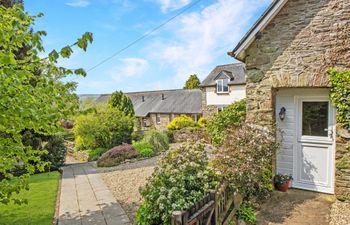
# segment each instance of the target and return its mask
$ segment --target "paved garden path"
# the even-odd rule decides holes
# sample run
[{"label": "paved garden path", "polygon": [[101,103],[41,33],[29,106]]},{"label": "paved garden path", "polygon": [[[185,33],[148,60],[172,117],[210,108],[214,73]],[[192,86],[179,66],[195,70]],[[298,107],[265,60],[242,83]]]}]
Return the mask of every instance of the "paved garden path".
[{"label": "paved garden path", "polygon": [[263,204],[261,209],[258,213],[258,224],[265,225],[329,225],[330,219],[330,210],[331,206],[334,201],[334,196],[313,192],[291,189],[286,193],[278,192],[274,192],[270,198]]},{"label": "paved garden path", "polygon": [[120,205],[113,196],[102,180],[100,176],[92,166],[88,163],[81,164],[75,164],[63,167],[63,173],[62,177],[60,198],[59,211],[58,225],[131,225],[129,219]]}]

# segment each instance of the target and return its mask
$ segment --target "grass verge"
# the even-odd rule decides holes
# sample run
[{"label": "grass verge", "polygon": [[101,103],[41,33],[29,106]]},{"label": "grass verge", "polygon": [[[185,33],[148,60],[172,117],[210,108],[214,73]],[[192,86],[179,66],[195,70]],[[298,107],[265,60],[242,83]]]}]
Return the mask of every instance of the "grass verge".
[{"label": "grass verge", "polygon": [[55,211],[56,204],[56,200],[60,176],[59,172],[55,171],[55,172],[36,174],[30,177],[29,184],[29,191],[22,191],[19,195],[24,198],[28,199],[28,204],[18,205],[11,203],[7,205],[0,204],[0,225],[48,225],[52,224],[53,219]]}]

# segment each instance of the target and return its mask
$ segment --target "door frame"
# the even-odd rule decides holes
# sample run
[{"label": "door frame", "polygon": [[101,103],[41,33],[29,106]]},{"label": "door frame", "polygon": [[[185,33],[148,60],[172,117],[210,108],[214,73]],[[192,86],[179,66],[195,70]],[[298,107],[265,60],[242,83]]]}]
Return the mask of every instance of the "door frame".
[{"label": "door frame", "polygon": [[[294,96],[295,112],[296,118],[294,143],[293,152],[293,177],[297,178],[298,168],[298,157],[299,145],[305,145],[320,146],[331,145],[330,149],[333,151],[329,154],[331,158],[329,162],[328,168],[330,173],[330,187],[328,188],[323,187],[315,185],[315,186],[306,184],[300,185],[295,185],[293,181],[292,187],[314,191],[322,192],[332,194],[334,194],[335,180],[335,166],[336,138],[336,125],[335,116],[336,110],[332,106],[328,95],[323,94],[303,93],[304,94]],[[329,124],[328,128],[329,135],[332,131],[332,137],[320,137],[315,140],[312,137],[308,136],[303,137],[301,133],[302,131],[302,101],[312,101],[316,102],[318,101],[322,102],[326,101],[329,102],[328,115]]]}]

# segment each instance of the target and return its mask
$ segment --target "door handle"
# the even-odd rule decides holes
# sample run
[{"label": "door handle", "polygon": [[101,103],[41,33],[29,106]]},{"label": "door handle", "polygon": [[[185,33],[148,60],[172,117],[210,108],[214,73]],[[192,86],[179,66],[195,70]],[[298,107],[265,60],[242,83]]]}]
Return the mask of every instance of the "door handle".
[{"label": "door handle", "polygon": [[328,128],[324,129],[324,131],[328,131],[328,135],[330,139],[331,138],[333,141],[334,139],[334,133],[332,128],[330,129],[326,129]]}]

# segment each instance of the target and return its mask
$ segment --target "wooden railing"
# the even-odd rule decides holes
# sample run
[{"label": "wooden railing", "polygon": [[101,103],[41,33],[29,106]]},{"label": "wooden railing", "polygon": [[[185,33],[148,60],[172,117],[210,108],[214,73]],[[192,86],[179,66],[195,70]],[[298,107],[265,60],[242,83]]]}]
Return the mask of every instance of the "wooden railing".
[{"label": "wooden railing", "polygon": [[241,198],[239,194],[235,193],[229,188],[227,184],[223,184],[216,190],[211,190],[204,197],[191,207],[189,209],[182,211],[177,211],[173,212],[171,221],[172,225],[227,225],[234,216],[234,213],[241,203]]}]

